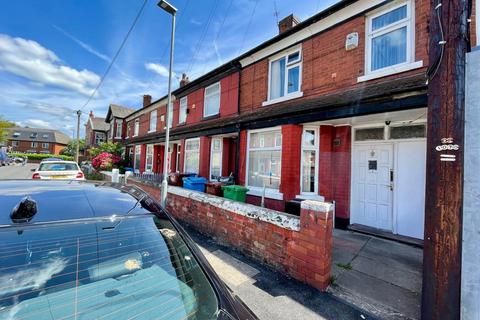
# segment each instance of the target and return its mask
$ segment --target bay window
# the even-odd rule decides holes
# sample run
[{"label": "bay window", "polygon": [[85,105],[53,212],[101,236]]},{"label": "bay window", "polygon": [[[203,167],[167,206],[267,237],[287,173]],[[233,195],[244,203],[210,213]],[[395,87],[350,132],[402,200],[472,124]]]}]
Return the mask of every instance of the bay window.
[{"label": "bay window", "polygon": [[266,131],[265,130],[249,132],[248,153],[247,186],[260,189],[264,187],[268,189],[278,190],[280,185],[281,173],[281,153],[282,139],[281,128]]},{"label": "bay window", "polygon": [[268,100],[275,100],[283,98],[298,97],[301,87],[301,65],[302,57],[300,48],[289,52],[288,52],[282,56],[274,58],[270,61],[269,68],[269,77]]},{"label": "bay window", "polygon": [[187,110],[187,101],[188,103],[187,97],[184,97],[180,99],[179,117],[179,123],[181,124],[186,122]]},{"label": "bay window", "polygon": [[412,12],[412,4],[409,0],[400,4],[390,6],[383,10],[367,17],[366,66],[366,73],[378,72],[380,70],[390,69],[414,62],[414,36]]},{"label": "bay window", "polygon": [[157,110],[155,110],[151,112],[150,115],[149,132],[154,132],[156,131],[157,117]]},{"label": "bay window", "polygon": [[218,82],[216,83],[211,85],[206,88],[205,89],[204,113],[204,117],[212,116],[217,114],[219,113],[220,105],[220,83]]},{"label": "bay window", "polygon": [[218,179],[221,175],[222,169],[222,142],[223,142],[221,138],[212,138],[211,143],[211,147],[210,168],[210,180],[214,180]]},{"label": "bay window", "polygon": [[147,172],[152,172],[153,166],[153,154],[154,146],[150,144],[146,146],[146,152],[145,171]]},{"label": "bay window", "polygon": [[184,172],[190,173],[194,173],[198,174],[199,172],[199,167],[200,145],[200,138],[196,138],[192,139],[189,139],[185,141],[185,147]]},{"label": "bay window", "polygon": [[303,129],[302,140],[301,168],[301,194],[317,194],[318,190],[317,174],[319,145],[318,130],[317,128],[311,128],[307,127]]}]

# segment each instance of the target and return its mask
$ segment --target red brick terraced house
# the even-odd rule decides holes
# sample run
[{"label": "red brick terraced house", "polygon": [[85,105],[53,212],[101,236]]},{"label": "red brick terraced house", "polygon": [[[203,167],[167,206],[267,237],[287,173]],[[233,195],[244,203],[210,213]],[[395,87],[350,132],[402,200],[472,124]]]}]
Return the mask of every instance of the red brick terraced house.
[{"label": "red brick terraced house", "polygon": [[[280,34],[190,83],[184,78],[180,87],[174,92],[169,171],[196,172],[206,178],[233,173],[237,183],[249,187],[247,202],[259,205],[264,194],[266,207],[294,212],[302,199],[317,199],[335,202],[336,227],[356,225],[419,239],[423,239],[426,147],[426,110],[427,103],[425,73],[428,62],[427,20],[431,2],[420,0],[385,1],[381,0],[344,0],[302,22],[290,15],[279,23]],[[144,107],[126,117],[127,127],[126,142],[136,170],[142,172],[162,172],[166,101],[165,97],[154,102],[144,101]]]},{"label": "red brick terraced house", "polygon": [[123,144],[126,133],[127,128],[125,118],[130,114],[136,110],[134,109],[125,107],[114,104],[110,104],[105,120],[109,127],[107,131],[107,141],[112,142],[119,142]]},{"label": "red brick terraced house", "polygon": [[90,111],[88,120],[85,124],[85,146],[87,151],[93,147],[97,147],[101,143],[107,141],[107,136],[110,126],[105,122],[105,118],[99,117],[95,117],[92,111]]},{"label": "red brick terraced house", "polygon": [[9,151],[23,153],[56,154],[60,154],[60,151],[64,149],[70,140],[70,137],[57,130],[50,129],[32,128],[14,127],[7,129],[8,133],[7,141],[6,145]]}]

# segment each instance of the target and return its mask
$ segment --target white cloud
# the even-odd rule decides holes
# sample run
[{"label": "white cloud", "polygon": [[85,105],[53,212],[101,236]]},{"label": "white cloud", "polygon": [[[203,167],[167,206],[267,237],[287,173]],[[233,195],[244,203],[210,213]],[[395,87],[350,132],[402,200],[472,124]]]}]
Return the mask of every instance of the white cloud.
[{"label": "white cloud", "polygon": [[55,53],[32,40],[28,40],[21,38],[13,38],[4,34],[0,34],[0,69],[36,82],[47,85],[51,85],[75,91],[88,96],[101,79],[98,75],[88,70],[83,70],[79,71],[68,66],[62,63]]},{"label": "white cloud", "polygon": [[39,119],[26,119],[28,120],[16,122],[18,123],[17,124],[23,127],[29,127],[42,128],[49,129],[53,128],[52,124],[50,122]]},{"label": "white cloud", "polygon": [[[146,63],[145,66],[146,69],[156,73],[163,77],[168,77],[169,73],[169,69],[161,64],[155,63]],[[175,73],[172,73],[172,77],[176,77]]]}]

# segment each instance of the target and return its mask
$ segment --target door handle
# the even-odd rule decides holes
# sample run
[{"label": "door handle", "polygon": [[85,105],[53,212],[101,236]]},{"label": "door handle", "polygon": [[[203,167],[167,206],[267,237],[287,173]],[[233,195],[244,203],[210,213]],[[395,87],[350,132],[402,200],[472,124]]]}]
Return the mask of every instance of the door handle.
[{"label": "door handle", "polygon": [[393,169],[390,169],[390,183],[389,187],[391,191],[393,191],[393,187],[394,175]]}]

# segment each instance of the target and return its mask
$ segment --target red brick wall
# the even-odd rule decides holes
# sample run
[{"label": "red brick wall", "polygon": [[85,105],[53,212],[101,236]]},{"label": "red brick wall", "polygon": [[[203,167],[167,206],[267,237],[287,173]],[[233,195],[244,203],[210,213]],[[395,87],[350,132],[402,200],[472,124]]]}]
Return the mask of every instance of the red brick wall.
[{"label": "red brick wall", "polygon": [[248,155],[247,154],[247,132],[248,131],[244,130],[240,132],[239,139],[240,146],[239,149],[240,154],[239,156],[238,181],[237,183],[241,185],[245,185],[246,181],[246,160]]},{"label": "red brick wall", "polygon": [[351,126],[341,126],[339,127],[335,127],[335,131],[334,138],[341,144],[333,146],[332,160],[333,176],[333,198],[336,202],[336,216],[344,218],[350,218],[350,192],[351,170]]},{"label": "red brick wall", "polygon": [[[247,217],[229,210],[227,204],[222,207],[211,204],[207,201],[198,201],[169,192],[167,200],[167,209],[178,220],[193,227],[197,230],[214,238],[218,241],[229,245],[239,250],[243,253],[282,272],[300,281],[308,284],[320,290],[324,290],[329,286],[330,277],[332,246],[332,213],[302,208],[300,218],[300,228],[298,232],[266,221]],[[160,199],[160,189],[152,186],[134,182],[156,199]]]},{"label": "red brick wall", "polygon": [[140,166],[139,170],[140,172],[144,172],[145,171],[146,157],[146,145],[144,144],[142,145],[141,146],[140,162]]},{"label": "red brick wall", "polygon": [[[264,201],[265,208],[283,212],[285,211],[285,202],[286,201],[267,198],[265,198]],[[261,206],[261,197],[257,196],[249,195],[247,195],[246,200],[247,203],[252,204],[257,206]]]},{"label": "red brick wall", "polygon": [[300,173],[301,151],[301,140],[303,127],[299,125],[282,125],[282,151],[281,174],[281,178],[280,191],[283,195],[285,201],[293,199],[300,194]]},{"label": "red brick wall", "polygon": [[[32,149],[30,141],[20,141],[16,140],[14,141],[18,141],[18,146],[14,147],[13,146],[13,151],[23,153],[31,150],[35,150],[37,154],[38,153],[41,153],[47,151],[51,154],[59,154],[61,150],[65,148],[66,146],[67,145],[52,143],[54,142],[46,142],[50,144],[49,145],[47,149],[42,148],[42,142],[40,141],[37,142],[37,147]],[[12,144],[11,140],[7,140],[7,146],[12,146]]]},{"label": "red brick wall", "polygon": [[333,172],[332,168],[333,164],[332,161],[333,143],[334,127],[329,125],[321,125],[320,128],[320,142],[319,165],[319,171],[318,175],[319,179],[319,194],[325,197],[325,201],[331,201],[333,197]]},{"label": "red brick wall", "polygon": [[209,179],[210,163],[210,156],[211,138],[209,137],[204,136],[200,137],[200,149],[199,170],[199,176]]},{"label": "red brick wall", "polygon": [[[359,86],[364,86],[366,83],[357,83],[357,77],[364,75],[365,61],[365,17],[361,16],[353,19],[304,41],[302,45],[303,57],[302,70],[302,85],[303,97],[297,100],[307,99],[313,96],[328,94]],[[244,68],[241,75],[240,112],[248,112],[260,107],[267,98],[268,84],[268,57]],[[423,73],[428,65],[428,21],[430,1],[422,0],[415,0],[415,61],[423,60],[423,68],[402,73],[401,76]],[[345,51],[345,36],[353,32],[359,32],[359,47],[349,51]],[[399,77],[399,73],[391,76],[370,81],[378,82]]]},{"label": "red brick wall", "polygon": [[178,171],[180,172],[184,172],[184,155],[185,139],[182,139],[180,143],[181,150],[179,163],[179,167]]}]

